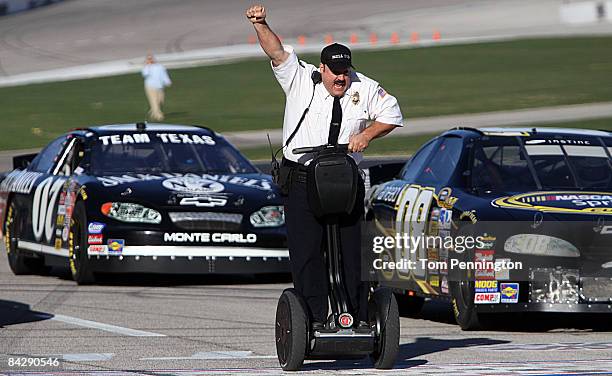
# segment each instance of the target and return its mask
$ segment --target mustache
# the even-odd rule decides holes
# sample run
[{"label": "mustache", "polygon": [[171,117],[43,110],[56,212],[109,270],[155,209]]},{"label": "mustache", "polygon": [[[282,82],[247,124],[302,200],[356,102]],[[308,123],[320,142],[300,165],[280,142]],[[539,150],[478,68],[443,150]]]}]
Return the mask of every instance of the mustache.
[{"label": "mustache", "polygon": [[346,82],[346,80],[334,80],[334,84],[340,85],[344,85]]}]

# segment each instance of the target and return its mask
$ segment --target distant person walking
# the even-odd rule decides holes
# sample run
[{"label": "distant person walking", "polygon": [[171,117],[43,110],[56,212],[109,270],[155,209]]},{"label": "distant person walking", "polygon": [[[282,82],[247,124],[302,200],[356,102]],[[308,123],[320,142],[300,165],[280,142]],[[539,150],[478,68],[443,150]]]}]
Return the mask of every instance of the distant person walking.
[{"label": "distant person walking", "polygon": [[142,75],[144,78],[145,93],[149,103],[149,110],[148,115],[151,120],[160,121],[164,120],[164,115],[162,111],[162,107],[164,102],[164,88],[170,86],[172,83],[168,75],[166,68],[161,64],[157,62],[152,54],[147,54],[144,67],[142,71]]}]

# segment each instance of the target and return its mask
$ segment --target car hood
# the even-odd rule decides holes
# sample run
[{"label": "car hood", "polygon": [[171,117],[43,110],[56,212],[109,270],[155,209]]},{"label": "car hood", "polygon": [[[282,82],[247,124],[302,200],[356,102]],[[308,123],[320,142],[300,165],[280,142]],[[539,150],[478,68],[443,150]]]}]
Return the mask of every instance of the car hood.
[{"label": "car hood", "polygon": [[148,174],[128,173],[127,174],[90,177],[86,183],[87,189],[103,189],[106,197],[115,199],[119,197],[126,201],[138,201],[153,204],[159,206],[179,206],[204,208],[227,207],[239,208],[246,206],[261,205],[265,203],[272,205],[279,205],[281,200],[277,187],[273,184],[269,175],[261,174],[191,174],[169,173]]},{"label": "car hood", "polygon": [[612,192],[559,191],[537,191],[533,192],[511,193],[473,197],[473,202],[488,220],[501,220],[502,213],[514,220],[532,220],[535,213],[540,213],[546,218],[565,221],[578,220],[589,218],[612,215]]}]

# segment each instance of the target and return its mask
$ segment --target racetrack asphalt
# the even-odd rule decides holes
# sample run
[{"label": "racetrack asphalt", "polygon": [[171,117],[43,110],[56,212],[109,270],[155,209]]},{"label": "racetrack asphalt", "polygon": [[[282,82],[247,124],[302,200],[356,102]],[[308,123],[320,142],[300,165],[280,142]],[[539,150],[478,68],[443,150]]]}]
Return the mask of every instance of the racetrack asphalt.
[{"label": "racetrack asphalt", "polygon": [[[0,375],[16,375],[27,370],[42,372],[46,375],[177,375],[282,374],[276,358],[274,338],[274,318],[277,300],[283,289],[291,285],[284,276],[202,277],[146,276],[132,277],[105,277],[98,286],[78,286],[70,280],[66,269],[54,269],[50,276],[14,276],[10,271],[5,257],[0,257]],[[512,314],[498,317],[499,329],[464,333],[454,322],[449,304],[429,302],[419,315],[401,318],[400,353],[395,370],[382,372],[373,369],[368,359],[353,361],[306,361],[305,374],[384,374],[395,375],[452,374],[456,375],[569,374],[573,372],[604,372],[612,370],[611,321],[585,316],[533,316]],[[8,366],[9,358],[59,358],[58,367]]]}]

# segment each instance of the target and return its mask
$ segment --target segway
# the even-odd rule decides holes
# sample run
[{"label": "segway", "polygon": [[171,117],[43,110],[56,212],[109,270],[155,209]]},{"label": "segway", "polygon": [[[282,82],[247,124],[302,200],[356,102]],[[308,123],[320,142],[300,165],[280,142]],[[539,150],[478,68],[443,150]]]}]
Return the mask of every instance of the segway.
[{"label": "segway", "polygon": [[353,328],[354,319],[349,311],[349,301],[342,270],[339,219],[340,215],[350,213],[356,204],[358,177],[359,171],[354,161],[347,153],[347,145],[323,145],[315,147],[299,148],[293,150],[294,154],[314,153],[315,156],[308,168],[308,199],[311,209],[318,216],[324,218],[326,225],[326,243],[325,256],[328,272],[328,296],[332,311],[323,329],[311,330],[309,312],[304,300],[296,290],[291,288],[284,290],[277,305],[275,331],[277,355],[282,369],[286,371],[295,371],[301,368],[305,359],[360,359],[369,355],[377,369],[388,369],[393,367],[399,350],[399,314],[395,297],[389,289],[379,288],[371,291],[368,306],[368,328]]}]

